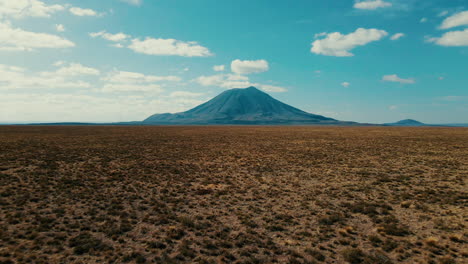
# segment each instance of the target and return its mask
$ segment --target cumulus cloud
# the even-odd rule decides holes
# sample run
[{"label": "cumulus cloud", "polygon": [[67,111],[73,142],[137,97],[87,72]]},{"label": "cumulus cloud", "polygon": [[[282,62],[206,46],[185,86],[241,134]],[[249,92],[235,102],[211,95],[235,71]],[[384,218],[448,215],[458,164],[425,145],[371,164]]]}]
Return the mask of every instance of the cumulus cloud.
[{"label": "cumulus cloud", "polygon": [[443,17],[448,15],[449,13],[449,11],[445,10],[441,12],[437,15],[440,17]]},{"label": "cumulus cloud", "polygon": [[64,25],[60,24],[56,24],[55,27],[56,31],[60,32],[64,32],[65,30],[65,29]]},{"label": "cumulus cloud", "polygon": [[389,38],[392,40],[397,40],[405,36],[405,34],[403,33],[397,33],[393,35]]},{"label": "cumulus cloud", "polygon": [[258,87],[263,90],[267,92],[286,92],[287,90],[287,89],[282,87],[271,85],[269,85],[257,84]]},{"label": "cumulus cloud", "polygon": [[28,93],[2,93],[0,100],[0,104],[3,108],[0,112],[0,120],[4,122],[29,122],[33,121],[48,122],[68,122],[72,121],[81,122],[105,122],[128,121],[139,121],[155,113],[171,112],[172,113],[184,111],[202,103],[203,101],[197,98],[183,97],[171,97],[160,93],[139,95],[119,94],[107,94],[104,98],[101,94],[87,93],[75,93],[59,94],[47,92],[37,92]]},{"label": "cumulus cloud", "polygon": [[58,36],[44,33],[38,33],[26,31],[22,29],[18,28],[14,28],[10,23],[4,23],[0,22],[0,50],[19,51],[30,51],[41,48],[67,48],[76,46],[74,43],[68,40]]},{"label": "cumulus cloud", "polygon": [[466,29],[462,31],[453,31],[445,33],[445,34],[438,38],[430,38],[426,41],[436,43],[437,45],[451,47],[455,47],[468,46],[468,29]]},{"label": "cumulus cloud", "polygon": [[53,64],[59,66],[62,66],[62,67],[53,72],[42,72],[41,75],[45,77],[50,77],[56,76],[67,77],[78,76],[91,75],[96,76],[100,75],[100,71],[94,68],[84,66],[78,63],[71,63],[67,66],[63,66],[66,62],[57,62]]},{"label": "cumulus cloud", "polygon": [[219,71],[217,72],[221,71],[224,71],[225,69],[225,65],[215,65],[213,68],[214,71]]},{"label": "cumulus cloud", "polygon": [[55,12],[64,10],[65,8],[64,6],[56,4],[52,5],[48,5],[41,1],[37,0],[0,0],[0,18],[5,17],[21,18],[28,17],[48,17]]},{"label": "cumulus cloud", "polygon": [[421,18],[420,23],[425,23],[429,20],[427,18]]},{"label": "cumulus cloud", "polygon": [[[149,55],[173,56],[194,57],[207,57],[213,55],[208,48],[204,47],[193,41],[182,41],[174,39],[157,39],[148,37],[143,40],[136,38],[132,38],[130,45],[119,43],[114,44],[110,46],[121,48],[126,47],[137,53]],[[129,40],[132,36],[126,34],[121,32],[116,34],[107,33],[106,31],[102,31],[98,32],[88,33],[92,38],[100,37],[109,41],[116,42],[123,42]]]},{"label": "cumulus cloud", "polygon": [[186,98],[190,98],[199,97],[203,95],[203,93],[197,93],[186,91],[175,91],[171,93],[170,93],[169,97]]},{"label": "cumulus cloud", "polygon": [[77,7],[72,7],[68,10],[74,15],[79,16],[98,16],[99,14],[95,11],[91,9],[85,9]]},{"label": "cumulus cloud", "polygon": [[205,76],[201,76],[195,79],[194,81],[203,86],[212,86],[219,87],[227,89],[238,88],[244,88],[254,86],[263,90],[267,92],[286,92],[287,89],[279,86],[257,83],[252,83],[247,76],[238,75],[234,74],[216,74],[218,75]]},{"label": "cumulus cloud", "polygon": [[246,60],[242,61],[238,59],[237,59],[233,61],[232,60],[231,67],[232,72],[239,74],[245,74],[258,73],[265,72],[269,70],[269,65],[267,61],[265,60],[258,60],[252,61]]},{"label": "cumulus cloud", "polygon": [[147,75],[140,73],[136,72],[120,71],[116,70],[109,73],[100,80],[105,82],[102,88],[97,90],[106,93],[133,92],[160,93],[164,91],[163,86],[160,82],[178,82],[182,79],[176,76],[163,76]]},{"label": "cumulus cloud", "polygon": [[414,84],[415,82],[416,81],[412,78],[404,79],[405,78],[400,78],[398,75],[394,74],[392,75],[387,75],[383,76],[382,80],[388,82],[397,82],[403,84]]},{"label": "cumulus cloud", "polygon": [[213,55],[208,48],[204,47],[193,41],[186,42],[174,39],[155,39],[149,37],[143,40],[137,39],[133,39],[132,42],[128,48],[129,48],[135,52],[150,55],[167,55],[189,57],[207,57]]},{"label": "cumulus cloud", "polygon": [[444,20],[439,28],[442,29],[449,29],[455,27],[468,25],[468,11],[464,11],[455,14],[449,17],[448,17]]},{"label": "cumulus cloud", "polygon": [[95,92],[105,93],[140,92],[155,94],[160,93],[164,91],[163,87],[166,82],[175,82],[180,81],[180,78],[175,76],[161,76],[147,75],[135,72],[115,71],[110,72],[102,76],[100,71],[94,68],[82,65],[78,63],[68,63],[59,61],[53,64],[58,68],[54,71],[30,72],[25,69],[6,65],[0,65],[0,83],[2,83],[0,90],[37,89],[42,90],[72,88],[91,90]]},{"label": "cumulus cloud", "polygon": [[148,83],[166,81],[177,82],[181,81],[180,77],[174,76],[162,76],[146,75],[141,73],[124,71],[113,71],[103,78],[104,81],[115,83]]},{"label": "cumulus cloud", "polygon": [[345,35],[338,32],[330,33],[325,35],[321,35],[322,38],[315,40],[312,44],[311,52],[317,54],[329,56],[346,57],[354,56],[355,55],[349,51],[359,46],[363,46],[369,43],[380,40],[389,34],[384,30],[372,29],[358,28],[355,32]]},{"label": "cumulus cloud", "polygon": [[198,83],[203,86],[216,86],[229,89],[232,88],[244,88],[249,86],[252,84],[247,80],[240,80],[230,79],[231,74],[220,74],[216,75],[206,76],[201,76],[194,80]]},{"label": "cumulus cloud", "polygon": [[78,64],[74,65],[72,65],[61,68],[53,72],[48,72],[32,73],[23,68],[6,65],[0,65],[0,83],[2,83],[0,90],[10,90],[33,89],[47,89],[80,88],[89,88],[90,84],[81,80],[71,78],[80,75],[89,75],[93,68],[88,68]]},{"label": "cumulus cloud", "polygon": [[120,43],[116,43],[109,46],[111,46],[117,48],[124,48],[124,46]]},{"label": "cumulus cloud", "polygon": [[350,84],[349,82],[345,82],[341,83],[342,86],[346,88],[347,88],[351,85]]},{"label": "cumulus cloud", "polygon": [[386,2],[382,0],[366,0],[364,1],[356,1],[354,5],[354,8],[358,9],[373,10],[380,8],[392,7],[392,3]]},{"label": "cumulus cloud", "polygon": [[0,112],[0,120],[4,122],[38,121],[42,122],[87,121],[101,122],[141,120],[152,114],[160,112],[179,112],[193,107],[203,102],[198,98],[204,94],[181,90],[165,92],[166,81],[175,81],[180,79],[173,76],[156,76],[133,72],[120,72],[116,71],[105,74],[101,79],[101,71],[78,63],[70,63],[59,61],[54,64],[53,70],[40,72],[34,72],[25,68],[0,64],[0,93],[0,104],[3,108]]},{"label": "cumulus cloud", "polygon": [[123,41],[129,38],[130,38],[130,36],[120,32],[115,34],[108,33],[105,31],[99,31],[101,32],[96,32],[88,34],[93,38],[100,37],[107,40],[114,42],[118,42]]},{"label": "cumulus cloud", "polygon": [[146,92],[159,93],[163,92],[161,85],[157,84],[146,84],[146,85],[127,83],[120,84],[114,83],[108,83],[103,86],[99,91],[106,93],[125,92]]},{"label": "cumulus cloud", "polygon": [[122,2],[137,6],[141,5],[143,1],[144,0],[119,0]]}]

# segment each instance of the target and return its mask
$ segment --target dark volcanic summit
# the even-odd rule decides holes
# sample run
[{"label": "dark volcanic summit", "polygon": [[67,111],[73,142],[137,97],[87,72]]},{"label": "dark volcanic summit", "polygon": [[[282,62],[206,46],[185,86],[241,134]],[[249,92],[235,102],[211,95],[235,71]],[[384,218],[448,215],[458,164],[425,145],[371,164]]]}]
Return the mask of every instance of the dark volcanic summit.
[{"label": "dark volcanic summit", "polygon": [[170,114],[156,114],[142,121],[147,124],[340,124],[341,122],[334,119],[305,112],[301,110],[281,102],[254,87],[242,89],[233,89],[225,91],[207,102],[185,112]]}]

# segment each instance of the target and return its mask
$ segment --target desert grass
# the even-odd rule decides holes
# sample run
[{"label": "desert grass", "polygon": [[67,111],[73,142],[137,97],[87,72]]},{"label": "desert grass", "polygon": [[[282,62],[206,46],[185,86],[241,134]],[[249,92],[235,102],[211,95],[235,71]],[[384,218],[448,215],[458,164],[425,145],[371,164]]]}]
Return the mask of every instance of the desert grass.
[{"label": "desert grass", "polygon": [[0,126],[0,263],[467,263],[467,229],[468,129],[462,128],[318,127],[76,127]]}]

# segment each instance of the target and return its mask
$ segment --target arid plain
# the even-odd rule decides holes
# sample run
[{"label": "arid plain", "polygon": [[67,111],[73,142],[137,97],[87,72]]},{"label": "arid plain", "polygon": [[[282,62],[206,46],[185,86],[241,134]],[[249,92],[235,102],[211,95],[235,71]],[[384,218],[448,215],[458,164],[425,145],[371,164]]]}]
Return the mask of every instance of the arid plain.
[{"label": "arid plain", "polygon": [[0,263],[364,263],[467,263],[468,177],[468,128],[324,127],[204,127],[20,126],[2,126],[0,133]]}]

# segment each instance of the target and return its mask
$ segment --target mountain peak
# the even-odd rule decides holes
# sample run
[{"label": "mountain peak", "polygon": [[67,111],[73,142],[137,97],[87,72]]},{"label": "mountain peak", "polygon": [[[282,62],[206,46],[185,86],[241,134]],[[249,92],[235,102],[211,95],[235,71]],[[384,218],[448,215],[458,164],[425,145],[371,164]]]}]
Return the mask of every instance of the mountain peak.
[{"label": "mountain peak", "polygon": [[424,126],[425,124],[416,120],[412,119],[406,119],[393,123],[389,123],[384,125],[397,126]]},{"label": "mountain peak", "polygon": [[243,88],[235,88],[224,91],[227,92],[234,92],[251,93],[259,93],[266,94],[266,93],[259,89],[253,86],[249,86],[251,87]]},{"label": "mountain peak", "polygon": [[413,119],[403,119],[405,120],[401,120],[397,122],[395,123],[397,124],[419,124],[419,125],[423,124],[423,123]]},{"label": "mountain peak", "polygon": [[319,115],[311,114],[281,102],[255,87],[251,86],[246,88],[238,88],[227,90],[207,102],[185,112],[173,114],[156,114],[144,120],[145,123],[154,124],[306,124],[339,123],[339,121]]}]

